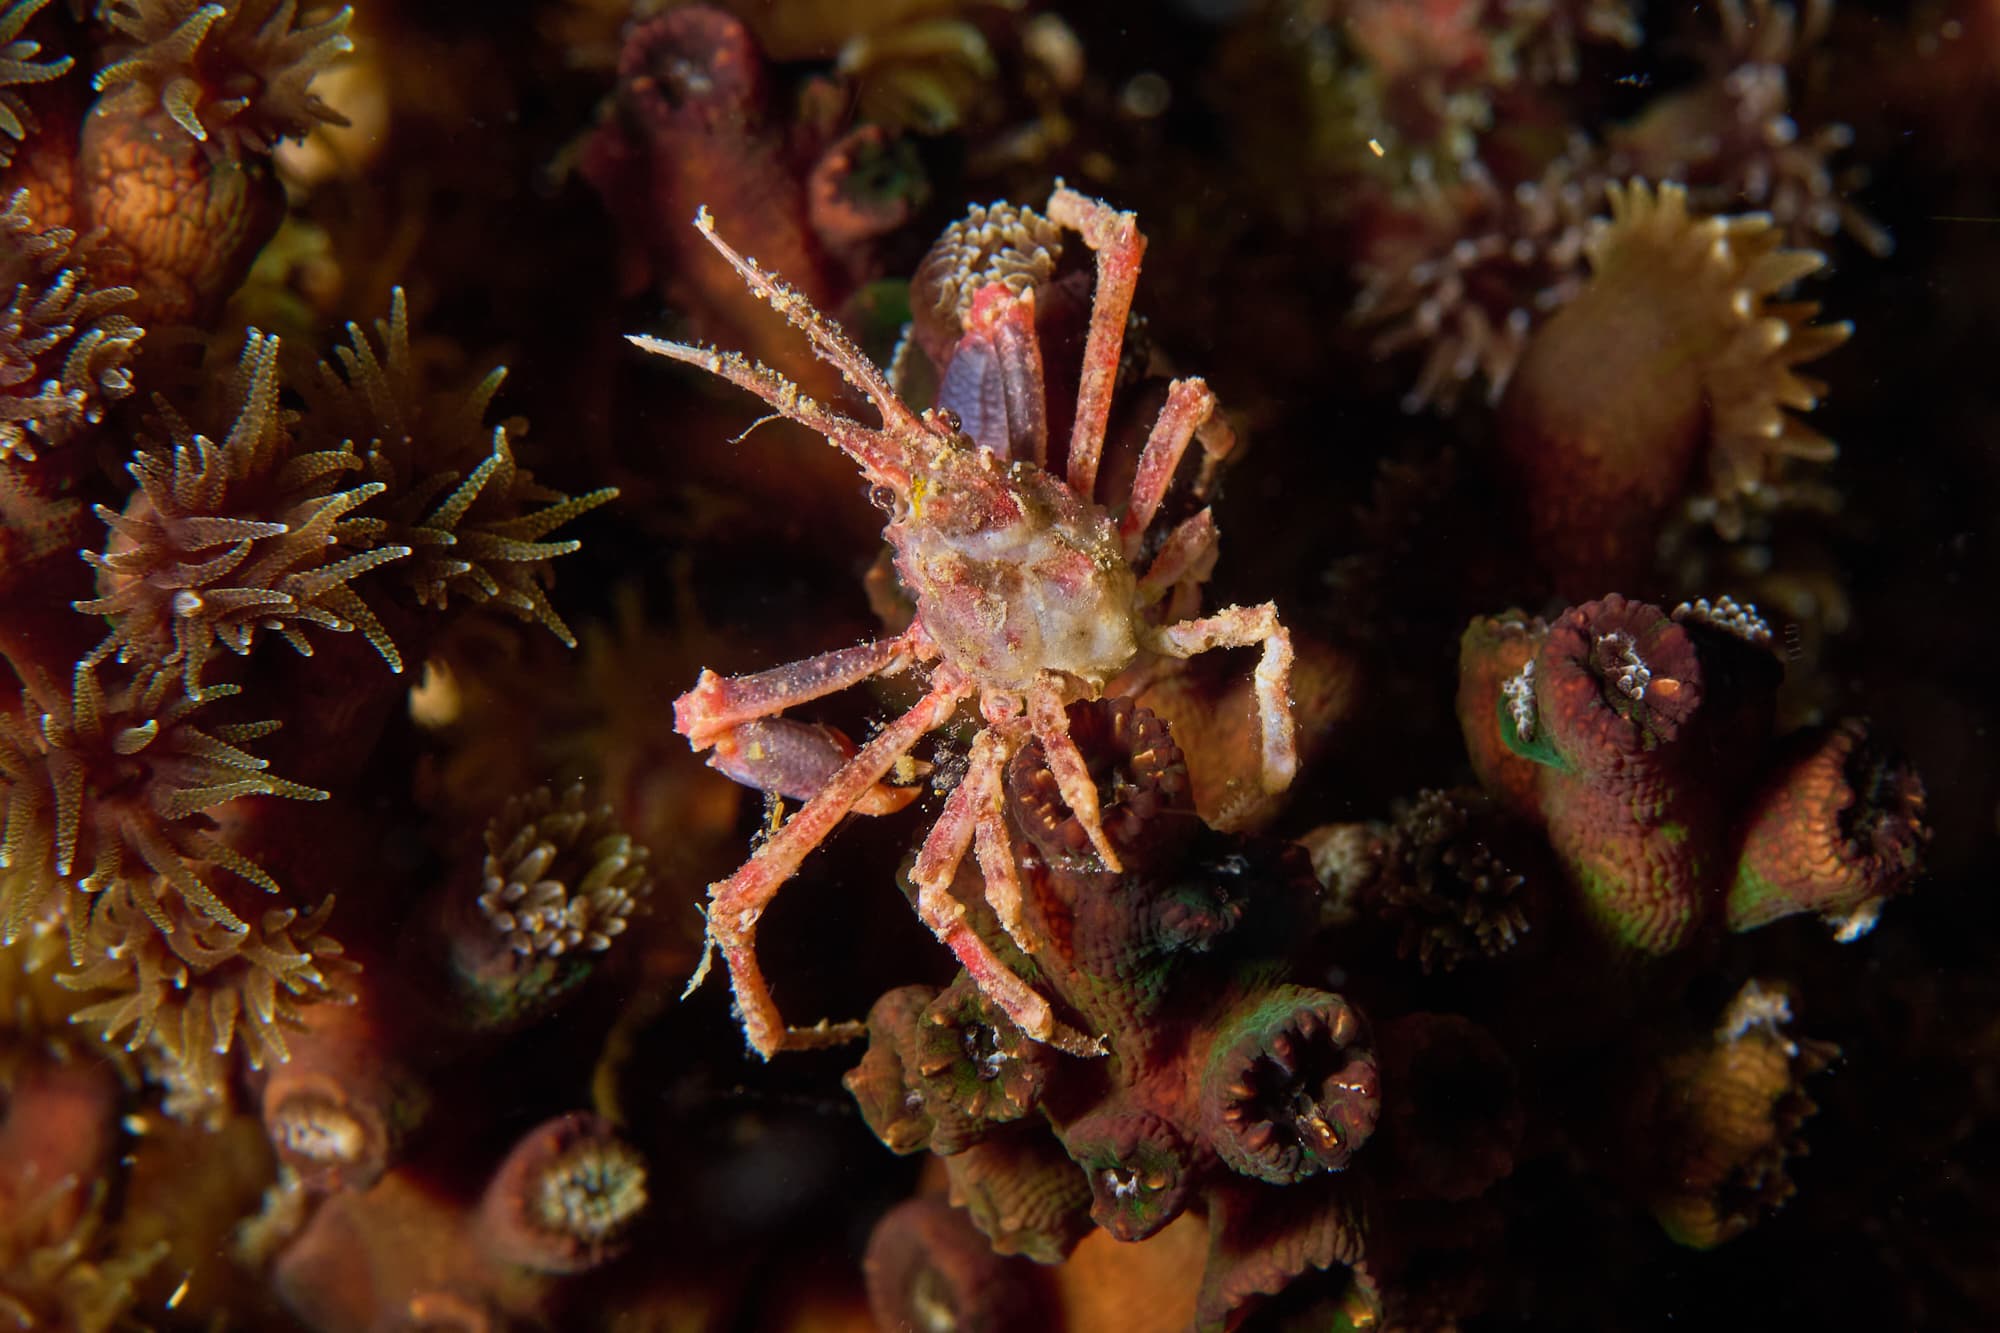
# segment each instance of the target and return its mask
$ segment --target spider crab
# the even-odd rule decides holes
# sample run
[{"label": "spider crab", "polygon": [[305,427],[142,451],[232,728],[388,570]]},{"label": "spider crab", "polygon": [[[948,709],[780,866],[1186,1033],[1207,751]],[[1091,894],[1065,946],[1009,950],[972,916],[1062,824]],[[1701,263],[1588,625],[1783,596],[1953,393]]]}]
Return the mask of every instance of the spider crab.
[{"label": "spider crab", "polygon": [[[1068,730],[1067,704],[1099,697],[1146,653],[1167,659],[1262,645],[1255,676],[1264,788],[1288,787],[1297,763],[1289,687],[1293,645],[1272,604],[1230,608],[1204,618],[1177,618],[1214,562],[1217,532],[1206,507],[1168,531],[1142,573],[1133,567],[1189,442],[1199,437],[1211,466],[1232,442],[1201,379],[1175,380],[1143,449],[1122,517],[1095,501],[1096,480],[1128,316],[1145,243],[1134,216],[1057,184],[1046,217],[1079,233],[1096,256],[1096,281],[1064,477],[1044,470],[1047,427],[1033,292],[991,282],[975,292],[960,345],[988,358],[987,416],[998,384],[1007,455],[972,440],[949,405],[919,413],[904,402],[878,367],[799,294],[719,239],[705,208],[694,223],[711,245],[871,403],[882,423],[872,428],[814,401],[778,373],[734,353],[633,335],[638,347],[702,368],[756,395],[781,415],[822,435],[858,465],[890,519],[883,531],[916,614],[904,633],[732,679],[707,671],[675,704],[676,729],[734,779],[805,802],[728,878],[710,886],[707,954],[689,989],[700,982],[715,948],[724,956],[747,1039],[761,1055],[861,1038],[860,1022],[787,1027],[754,956],[756,924],[780,888],[848,812],[900,809],[916,791],[884,784],[918,742],[975,697],[985,724],[913,867],[919,914],[985,993],[1031,1036],[1077,1054],[1103,1054],[1101,1042],[1060,1022],[1048,1001],[1017,975],[973,929],[949,888],[968,850],[974,851],[990,905],[1012,940],[1032,957],[1042,947],[1022,923],[1022,892],[1005,823],[1002,777],[1009,759],[1031,740],[1040,741],[1063,797],[1107,869],[1122,869],[1102,825],[1098,790]],[[851,755],[838,737],[776,716],[788,708],[915,665],[930,668],[923,697]]]}]

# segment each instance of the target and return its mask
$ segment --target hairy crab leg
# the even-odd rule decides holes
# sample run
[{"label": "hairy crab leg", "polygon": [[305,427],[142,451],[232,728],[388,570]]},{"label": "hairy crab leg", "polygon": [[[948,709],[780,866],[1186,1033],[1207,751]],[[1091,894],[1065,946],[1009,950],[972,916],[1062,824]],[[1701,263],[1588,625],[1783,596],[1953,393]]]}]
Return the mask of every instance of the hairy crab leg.
[{"label": "hairy crab leg", "polygon": [[827,409],[778,372],[735,353],[632,333],[626,339],[642,350],[700,368],[757,396],[782,416],[818,433],[855,461],[869,480],[907,493],[914,463],[903,442],[885,431],[876,430]]},{"label": "hairy crab leg", "polygon": [[1201,379],[1179,379],[1170,383],[1167,400],[1159,413],[1137,465],[1129,501],[1118,530],[1126,560],[1130,562],[1137,556],[1142,540],[1168,490],[1187,447],[1198,429],[1212,416],[1217,399]]},{"label": "hairy crab leg", "polygon": [[745,676],[722,677],[704,668],[695,686],[674,701],[675,727],[696,750],[706,749],[740,725],[847,688],[869,678],[894,673],[905,665],[935,655],[921,629],[915,625],[897,636],[830,652]]},{"label": "hairy crab leg", "polygon": [[[966,776],[953,791],[917,857],[911,878],[918,891],[918,909],[921,919],[952,952],[982,992],[1031,1037],[1074,1054],[1093,1056],[1104,1054],[1102,1044],[1057,1021],[1048,1001],[1015,974],[966,920],[965,908],[949,891],[968,848],[977,841],[986,894],[1008,935],[1026,952],[1032,952],[1016,931],[1026,932],[1020,918],[1020,887],[1003,824],[998,831],[999,847],[992,845],[987,812],[995,809],[1005,762],[1026,738],[1027,729],[1016,722],[993,723],[975,739]],[[996,853],[1007,861],[1004,870],[988,863]],[[996,890],[1003,901],[996,901],[995,869],[1001,880]]]},{"label": "hairy crab leg", "polygon": [[[976,848],[982,873],[987,877],[987,900],[992,903],[1003,929],[1024,953],[1033,952],[1021,923],[1019,879],[1011,850],[1006,841],[1004,822],[1000,826],[1002,857],[990,863],[989,826],[996,816],[1004,819],[1002,778],[1005,766],[1026,739],[1027,729],[1017,721],[988,726],[974,738],[964,777],[953,790],[919,853],[912,876],[921,889],[925,884],[948,886],[956,875],[969,846]],[[996,900],[995,877],[1002,879]]]},{"label": "hairy crab leg", "polygon": [[881,415],[886,430],[892,433],[909,433],[927,430],[923,421],[902,400],[876,365],[802,294],[777,277],[762,270],[755,261],[740,254],[715,233],[713,218],[705,205],[698,209],[694,224],[705,240],[731,264],[749,287],[809,338],[820,358],[838,369],[849,384],[862,392]]},{"label": "hairy crab leg", "polygon": [[1289,687],[1294,652],[1289,633],[1279,621],[1274,602],[1252,607],[1230,607],[1214,615],[1144,631],[1145,646],[1161,655],[1185,659],[1216,649],[1263,645],[1254,680],[1262,733],[1262,785],[1267,793],[1285,791],[1297,771],[1297,754]]},{"label": "hairy crab leg", "polygon": [[1126,327],[1146,246],[1145,236],[1138,230],[1135,213],[1114,210],[1110,205],[1059,185],[1050,198],[1046,212],[1052,221],[1077,231],[1096,255],[1096,280],[1067,463],[1067,485],[1080,499],[1094,500],[1094,491]]},{"label": "hairy crab leg", "polygon": [[1035,738],[1041,742],[1045,760],[1064,800],[1085,831],[1105,868],[1114,873],[1123,873],[1121,863],[1103,827],[1097,787],[1071,737],[1059,681],[1045,673],[1029,690],[1029,715]]},{"label": "hairy crab leg", "polygon": [[948,676],[907,712],[876,735],[812,799],[799,809],[729,878],[710,886],[708,938],[723,954],[748,1040],[765,1059],[780,1049],[827,1045],[854,1039],[865,1030],[859,1023],[826,1024],[810,1029],[787,1028],[755,959],[754,940],[757,922],[775,894],[864,794],[874,787],[922,736],[942,725],[972,688],[953,673],[940,673]]},{"label": "hairy crab leg", "polygon": [[1164,538],[1153,560],[1139,580],[1142,599],[1150,601],[1185,581],[1204,582],[1211,572],[1218,554],[1220,537],[1210,509],[1205,507],[1181,522]]}]

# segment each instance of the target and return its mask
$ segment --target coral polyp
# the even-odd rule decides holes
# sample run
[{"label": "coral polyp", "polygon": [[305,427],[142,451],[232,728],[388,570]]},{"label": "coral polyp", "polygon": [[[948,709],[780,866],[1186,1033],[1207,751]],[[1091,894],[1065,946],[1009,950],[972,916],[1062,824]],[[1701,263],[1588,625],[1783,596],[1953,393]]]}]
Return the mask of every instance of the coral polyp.
[{"label": "coral polyp", "polygon": [[131,362],[144,331],[119,309],[138,295],[128,286],[97,286],[75,255],[76,235],[67,228],[38,229],[29,212],[27,192],[16,190],[0,213],[0,292],[12,291],[10,303],[0,313],[0,465],[10,458],[34,462],[40,449],[65,443],[79,431],[102,420],[109,406],[132,393]]},{"label": "coral polyp", "polygon": [[523,621],[539,623],[572,648],[577,641],[547,596],[551,560],[576,552],[579,542],[544,540],[556,529],[617,496],[614,486],[572,497],[539,483],[516,462],[512,425],[486,426],[484,413],[506,377],[505,367],[494,369],[466,390],[436,389],[424,382],[413,351],[405,293],[396,288],[386,320],[377,320],[374,342],[357,324],[348,325],[349,343],[334,351],[339,368],[323,360],[307,390],[311,428],[329,447],[349,442],[362,451],[369,484],[387,494],[369,513],[385,549],[406,549],[411,556],[397,571],[422,605],[445,609],[453,597],[497,605]]},{"label": "coral polyp", "polygon": [[363,632],[393,671],[403,662],[387,631],[350,583],[374,567],[409,556],[410,547],[377,544],[380,522],[353,513],[385,488],[379,481],[342,485],[363,466],[350,447],[310,451],[295,434],[295,416],[279,404],[278,339],[251,331],[237,364],[200,416],[221,438],[213,438],[161,399],[157,404],[163,438],[145,443],[127,466],[138,488],[122,513],[99,510],[111,530],[105,550],[86,555],[98,572],[98,597],[77,604],[78,610],[110,620],[111,631],[92,657],[173,668],[183,674],[190,697],[200,698],[205,667],[220,649],[246,655],[264,630],[280,636],[303,655],[313,652],[307,631]]},{"label": "coral polyp", "polygon": [[1585,245],[1593,273],[1587,287],[1534,334],[1500,409],[1501,451],[1529,508],[1537,554],[1564,587],[1591,571],[1616,579],[1645,569],[1660,523],[1684,501],[1727,537],[1741,536],[1747,517],[1782,502],[1788,466],[1795,460],[1824,463],[1835,455],[1832,443],[1796,415],[1817,406],[1825,387],[1797,370],[1848,340],[1851,324],[1816,322],[1817,304],[1779,299],[1788,288],[1825,264],[1816,252],[1783,249],[1783,235],[1765,216],[1705,217],[1692,212],[1684,187],[1633,182],[1607,187],[1613,216]]},{"label": "coral polyp", "polygon": [[345,124],[344,119],[309,90],[313,80],[328,64],[353,49],[345,33],[352,19],[352,7],[319,6],[313,18],[301,13],[300,0],[113,0],[104,6],[104,22],[121,38],[110,47],[111,60],[94,74],[93,86],[108,94],[100,103],[100,114],[157,113],[193,139],[234,160],[247,151],[267,154],[280,139],[300,138],[321,123]]},{"label": "coral polyp", "polygon": [[33,124],[33,116],[18,93],[10,92],[8,88],[45,83],[63,76],[75,65],[74,57],[43,52],[41,42],[20,36],[26,26],[51,0],[11,0],[0,12],[0,168],[9,164],[16,144],[25,138]]},{"label": "coral polyp", "polygon": [[[200,702],[179,695],[169,672],[119,681],[107,691],[95,666],[80,664],[67,692],[29,669],[19,710],[0,715],[0,766],[6,810],[4,937],[12,941],[44,911],[71,893],[82,894],[81,908],[114,889],[132,890],[115,909],[172,936],[177,929],[169,902],[179,901],[223,933],[212,947],[222,948],[252,929],[214,881],[218,870],[264,894],[278,891],[272,877],[217,836],[210,812],[250,795],[321,801],[327,794],[279,778],[242,745],[275,731],[274,722],[198,725],[192,716],[202,704],[237,692],[221,686]],[[71,917],[72,932],[83,933],[84,921]]]},{"label": "coral polyp", "polygon": [[538,1272],[577,1273],[599,1265],[613,1255],[648,1202],[646,1169],[641,1157],[596,1116],[578,1112],[538,1127],[514,1147],[489,1187],[481,1207],[480,1222],[486,1246],[501,1260]]}]

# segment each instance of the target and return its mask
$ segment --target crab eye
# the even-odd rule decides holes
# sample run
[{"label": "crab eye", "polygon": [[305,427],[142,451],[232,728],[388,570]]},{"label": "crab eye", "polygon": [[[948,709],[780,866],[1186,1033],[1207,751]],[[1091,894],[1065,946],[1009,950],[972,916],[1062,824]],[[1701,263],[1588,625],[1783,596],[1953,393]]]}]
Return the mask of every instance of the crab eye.
[{"label": "crab eye", "polygon": [[871,504],[885,512],[894,513],[896,500],[894,491],[886,485],[876,484],[869,487],[868,498]]}]

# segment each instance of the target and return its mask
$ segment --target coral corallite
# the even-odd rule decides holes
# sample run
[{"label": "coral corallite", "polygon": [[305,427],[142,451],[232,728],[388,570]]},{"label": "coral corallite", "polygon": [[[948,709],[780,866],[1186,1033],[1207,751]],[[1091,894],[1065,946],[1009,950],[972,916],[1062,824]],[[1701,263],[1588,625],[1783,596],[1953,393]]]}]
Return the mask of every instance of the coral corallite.
[{"label": "coral corallite", "polygon": [[1667,953],[1686,941],[1704,918],[1720,852],[1706,794],[1676,744],[1704,699],[1701,665],[1689,634],[1663,610],[1615,595],[1571,609],[1555,622],[1522,675],[1531,683],[1525,691],[1495,702],[1508,709],[1501,725],[1514,749],[1542,765],[1542,804],[1554,848],[1580,891],[1587,914],[1611,936],[1642,953]]},{"label": "coral corallite", "polygon": [[1536,553],[1561,590],[1573,594],[1636,578],[1650,566],[1657,528],[1684,501],[1728,538],[1741,535],[1747,510],[1770,509],[1783,499],[1784,466],[1791,459],[1825,462],[1834,446],[1793,414],[1816,406],[1824,387],[1795,371],[1846,341],[1849,324],[1816,324],[1817,305],[1776,299],[1786,288],[1824,265],[1816,252],[1782,249],[1782,235],[1765,216],[1702,217],[1692,213],[1682,186],[1610,185],[1612,216],[1585,244],[1593,272],[1589,284],[1532,337],[1501,406],[1500,447],[1526,509]]}]

